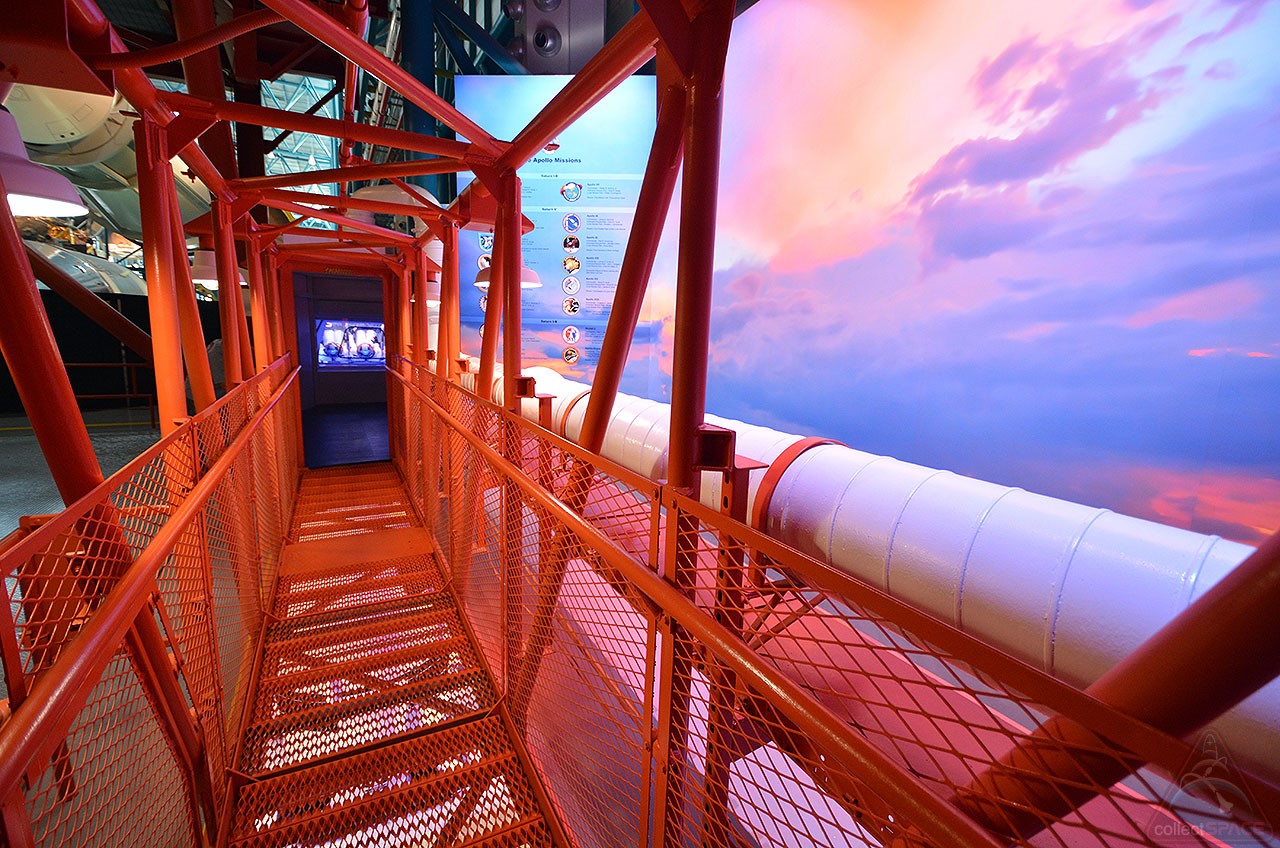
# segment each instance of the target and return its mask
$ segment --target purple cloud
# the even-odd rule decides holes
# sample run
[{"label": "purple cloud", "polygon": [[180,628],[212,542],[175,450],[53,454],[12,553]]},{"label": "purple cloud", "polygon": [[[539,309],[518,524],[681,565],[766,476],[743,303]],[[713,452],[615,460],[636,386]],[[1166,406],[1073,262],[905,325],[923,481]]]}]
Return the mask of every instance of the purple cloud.
[{"label": "purple cloud", "polygon": [[1252,24],[1258,17],[1267,4],[1268,0],[1221,0],[1219,5],[1226,8],[1235,10],[1231,18],[1218,30],[1200,35],[1188,42],[1183,53],[1193,51],[1208,44],[1218,41],[1227,36]]},{"label": "purple cloud", "polygon": [[[1100,147],[1159,103],[1163,92],[1157,83],[1148,86],[1125,69],[1131,47],[1120,42],[1093,48],[1061,46],[1047,57],[1049,78],[1025,92],[1016,92],[1020,110],[1027,113],[1028,122],[1034,127],[1012,138],[980,138],[967,140],[948,152],[916,182],[911,199],[921,203],[937,193],[960,187],[994,186],[1030,180],[1051,173],[1084,153]],[[991,64],[977,82],[982,97],[994,96],[994,86],[1030,49],[1025,47],[1003,65]],[[1001,74],[987,74],[997,66]]]},{"label": "purple cloud", "polygon": [[984,98],[993,93],[1000,82],[1013,70],[1021,66],[1031,65],[1043,57],[1046,51],[1044,47],[1038,44],[1034,38],[1027,38],[1012,45],[980,70],[974,82],[975,88]]},{"label": "purple cloud", "polygon": [[1049,217],[1036,215],[1019,196],[997,192],[977,195],[946,194],[929,202],[922,211],[918,226],[930,245],[930,258],[934,260],[979,258],[1029,242],[1046,231],[1049,226]]}]

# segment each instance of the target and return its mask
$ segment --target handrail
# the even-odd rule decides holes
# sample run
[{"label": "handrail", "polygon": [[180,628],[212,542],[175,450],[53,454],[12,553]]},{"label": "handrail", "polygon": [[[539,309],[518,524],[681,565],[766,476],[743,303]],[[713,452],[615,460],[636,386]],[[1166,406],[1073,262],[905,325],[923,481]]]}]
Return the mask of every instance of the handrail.
[{"label": "handrail", "polygon": [[[177,508],[149,544],[133,562],[87,624],[64,649],[52,667],[39,677],[23,703],[0,729],[0,797],[8,798],[32,765],[45,759],[61,742],[69,726],[120,646],[130,627],[155,592],[157,573],[190,524],[194,521],[248,443],[296,381],[300,369],[295,367],[277,390],[247,424]],[[13,550],[22,550],[23,542]]]},{"label": "handrail", "polygon": [[[103,502],[108,494],[118,487],[118,481],[134,475],[190,431],[185,427],[164,436],[110,477],[100,483],[49,521],[41,525],[40,531],[32,534],[0,554],[0,574],[8,573],[7,564],[14,561],[23,561],[36,554],[52,535],[68,529],[77,521],[81,520],[93,506]],[[228,393],[188,420],[188,427],[194,427],[218,414],[237,395]],[[240,386],[238,391],[248,391],[250,387],[268,378],[289,356],[281,357]]]},{"label": "handrail", "polygon": [[675,587],[622,552],[608,538],[571,509],[528,478],[525,472],[480,438],[399,373],[391,371],[395,378],[519,487],[533,501],[591,545],[597,553],[699,641],[749,687],[768,696],[780,712],[833,757],[840,767],[858,778],[904,816],[905,820],[943,845],[995,846],[999,844],[990,834],[930,790],[915,777],[859,735],[851,731],[843,721],[782,672],[763,662],[744,642],[731,634]]},{"label": "handrail", "polygon": [[[587,457],[585,450],[555,430],[547,430],[519,415],[513,422],[560,449],[590,460],[597,468],[635,487],[655,490],[659,499],[688,513],[708,527],[728,530],[738,542],[777,562],[786,560],[788,573],[808,587],[843,598],[931,644],[945,645],[948,655],[1034,699],[1041,707],[1082,725],[1150,765],[1173,775],[1181,771],[1195,752],[1194,746],[1100,700],[1088,691],[1072,686],[992,645],[834,567],[814,559],[753,527],[746,524],[729,528],[727,517],[697,500],[641,476],[602,457]],[[1280,788],[1249,774],[1248,789],[1261,809],[1272,814],[1280,809]],[[459,384],[449,383],[449,389],[464,392],[471,401],[497,415],[511,415],[505,409]]]}]

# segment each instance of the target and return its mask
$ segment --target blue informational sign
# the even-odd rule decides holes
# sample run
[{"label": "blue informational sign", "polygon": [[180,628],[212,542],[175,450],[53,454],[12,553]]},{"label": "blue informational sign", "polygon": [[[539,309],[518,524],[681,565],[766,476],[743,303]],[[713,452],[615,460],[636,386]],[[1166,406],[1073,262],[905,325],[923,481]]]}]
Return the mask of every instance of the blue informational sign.
[{"label": "blue informational sign", "polygon": [[[523,360],[526,365],[547,364],[574,378],[590,380],[597,362],[655,128],[656,92],[654,77],[630,77],[521,168],[523,213],[536,227],[522,239],[523,263],[537,273],[542,287],[523,290]],[[458,107],[497,138],[512,139],[572,78],[568,76],[481,76],[457,77],[455,95]],[[493,233],[465,230],[460,234],[462,350],[478,355],[483,322],[482,291],[473,286],[474,275],[491,262]],[[471,180],[471,174],[459,175],[459,190]]]}]

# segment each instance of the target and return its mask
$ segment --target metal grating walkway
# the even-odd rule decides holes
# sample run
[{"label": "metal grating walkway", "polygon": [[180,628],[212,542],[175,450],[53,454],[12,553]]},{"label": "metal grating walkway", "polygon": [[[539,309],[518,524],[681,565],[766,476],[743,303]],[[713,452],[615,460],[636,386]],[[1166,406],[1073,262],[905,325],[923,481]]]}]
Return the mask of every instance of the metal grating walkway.
[{"label": "metal grating walkway", "polygon": [[496,704],[496,695],[432,551],[429,535],[416,524],[394,471],[387,465],[309,472],[303,477],[291,538],[285,553],[238,766],[248,780],[238,788],[226,843],[232,846],[303,845],[541,846],[553,844],[539,805]]}]

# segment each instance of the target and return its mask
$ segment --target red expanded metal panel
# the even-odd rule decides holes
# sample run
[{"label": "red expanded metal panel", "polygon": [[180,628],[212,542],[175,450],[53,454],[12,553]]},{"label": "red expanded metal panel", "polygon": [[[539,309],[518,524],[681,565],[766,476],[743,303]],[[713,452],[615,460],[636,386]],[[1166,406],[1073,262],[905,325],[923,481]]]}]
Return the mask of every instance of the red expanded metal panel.
[{"label": "red expanded metal panel", "polygon": [[[247,693],[255,643],[261,626],[263,591],[275,571],[297,479],[293,392],[286,392],[232,455],[227,450],[279,391],[290,373],[282,359],[144,453],[85,499],[0,556],[8,602],[3,609],[9,626],[0,629],[0,652],[4,659],[4,693],[18,711],[38,676],[56,667],[60,656],[98,612],[106,596],[140,553],[150,550],[159,533],[218,461],[220,470],[202,507],[196,510],[155,571],[157,622],[177,673],[179,713],[191,710],[203,732],[205,761],[196,765],[199,781],[214,788],[210,804],[220,799]],[[51,805],[45,783],[34,786],[29,809],[37,835],[56,833],[50,844],[190,844],[195,833],[180,823],[194,816],[193,775],[173,763],[176,724],[154,712],[141,680],[171,672],[163,660],[133,667],[122,653],[110,665],[74,721],[72,736],[57,748],[47,770],[57,775],[59,802]],[[160,740],[170,760],[156,759],[154,740]],[[160,711],[172,716],[172,701]]]},{"label": "red expanded metal panel", "polygon": [[274,614],[281,619],[339,611],[378,603],[413,599],[420,595],[438,591],[443,588],[444,581],[433,556],[420,556],[383,560],[351,566],[311,570],[301,574],[285,575],[280,579],[275,600]]},{"label": "red expanded metal panel", "polygon": [[278,598],[279,608],[295,610],[268,630],[254,708],[244,742],[240,768],[252,774],[310,762],[483,713],[496,699],[451,599],[430,557],[409,557],[401,561],[378,561],[285,575]]},{"label": "red expanded metal panel", "polygon": [[[450,385],[419,395],[398,382],[408,418],[423,417],[415,461],[397,456],[402,475],[432,467],[419,459],[439,450],[441,469],[422,481],[424,518],[437,532],[465,611],[499,679],[508,706],[568,830],[581,845],[641,844],[664,833],[667,844],[744,845],[939,844],[940,816],[982,838],[965,811],[982,809],[995,830],[1012,830],[1001,800],[977,791],[978,779],[1015,746],[1034,746],[1046,756],[1150,764],[1119,784],[1095,785],[1079,770],[1035,779],[1053,793],[1086,788],[1097,797],[1060,821],[1041,813],[1041,833],[1017,844],[1056,845],[1270,844],[1265,821],[1280,819],[1280,792],[1238,770],[1215,749],[1233,797],[1189,789],[1211,757],[1086,699],[1081,693],[847,576],[769,540],[740,523],[628,474]],[[1036,739],[1032,732],[1056,713],[1082,723],[1096,734],[1088,746]],[[627,561],[664,577],[687,600],[678,617],[659,609]],[[723,646],[742,644],[754,675],[744,679]],[[872,773],[850,768],[849,746],[881,764]],[[802,722],[848,739],[838,750],[818,741]],[[785,698],[770,682],[776,675],[797,689]]]},{"label": "red expanded metal panel", "polygon": [[122,652],[112,660],[68,733],[65,745],[31,783],[25,793],[35,844],[51,846],[116,846],[129,845],[180,846],[193,844],[195,833],[184,774],[161,730],[152,706],[126,654]]},{"label": "red expanded metal panel", "polygon": [[232,825],[231,845],[338,844],[357,846],[464,845],[482,841],[487,845],[551,845],[540,812],[500,720],[491,717],[245,786],[240,793]]}]

